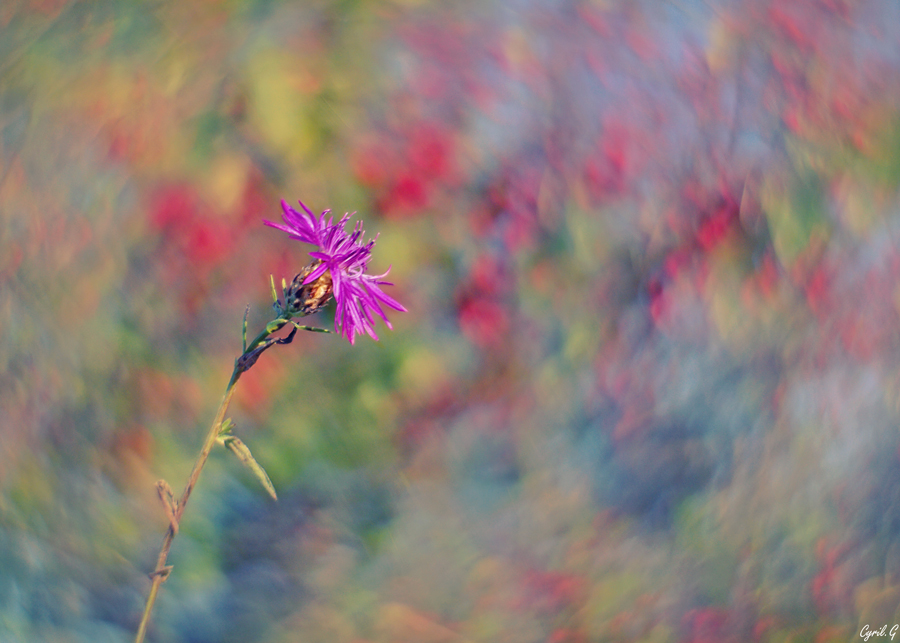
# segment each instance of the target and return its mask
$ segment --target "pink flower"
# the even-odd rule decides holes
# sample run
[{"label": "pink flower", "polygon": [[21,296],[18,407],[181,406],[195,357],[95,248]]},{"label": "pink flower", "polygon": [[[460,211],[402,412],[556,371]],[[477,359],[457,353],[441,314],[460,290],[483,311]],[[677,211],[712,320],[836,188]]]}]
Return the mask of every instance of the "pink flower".
[{"label": "pink flower", "polygon": [[288,233],[290,237],[318,247],[308,254],[315,259],[303,281],[303,286],[315,282],[328,273],[330,278],[332,293],[336,302],[335,331],[344,335],[353,345],[356,335],[365,332],[374,339],[378,339],[374,329],[374,313],[383,319],[388,328],[393,328],[381,306],[385,305],[403,313],[407,311],[401,304],[383,292],[380,286],[393,284],[383,280],[390,270],[380,275],[367,275],[366,271],[375,239],[362,243],[364,231],[360,220],[349,235],[344,229],[352,214],[346,214],[335,224],[327,209],[318,217],[300,201],[303,212],[296,211],[282,200],[284,225],[264,220],[265,224]]}]

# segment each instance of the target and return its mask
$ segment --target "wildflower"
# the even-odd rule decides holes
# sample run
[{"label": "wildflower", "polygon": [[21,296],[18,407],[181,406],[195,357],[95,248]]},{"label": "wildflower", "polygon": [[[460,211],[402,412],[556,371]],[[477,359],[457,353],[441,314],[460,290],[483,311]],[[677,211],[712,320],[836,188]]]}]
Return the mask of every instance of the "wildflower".
[{"label": "wildflower", "polygon": [[392,327],[381,305],[403,312],[407,311],[401,304],[383,292],[379,286],[394,284],[383,280],[390,270],[380,275],[367,275],[366,271],[375,239],[363,243],[362,221],[358,221],[352,232],[348,234],[344,229],[351,215],[347,213],[335,224],[327,209],[318,217],[300,201],[303,212],[296,211],[282,200],[284,225],[264,220],[265,224],[288,233],[291,238],[316,246],[318,250],[308,253],[316,260],[295,277],[293,288],[304,293],[299,299],[306,301],[306,291],[301,288],[314,283],[317,294],[316,303],[303,313],[313,312],[332,295],[336,301],[335,332],[341,332],[353,345],[356,335],[365,332],[374,339],[378,339],[374,329],[373,313],[382,318],[388,328]]}]

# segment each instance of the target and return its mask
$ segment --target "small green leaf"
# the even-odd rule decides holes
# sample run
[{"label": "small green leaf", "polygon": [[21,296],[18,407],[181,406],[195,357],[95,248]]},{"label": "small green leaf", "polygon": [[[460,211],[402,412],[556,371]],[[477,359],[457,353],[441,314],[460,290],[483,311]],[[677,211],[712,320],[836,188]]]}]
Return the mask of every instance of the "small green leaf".
[{"label": "small green leaf", "polygon": [[250,308],[249,303],[245,309],[245,311],[243,318],[242,329],[242,352],[246,352],[247,346],[246,338],[247,334],[247,321]]},{"label": "small green leaf", "polygon": [[231,419],[232,418],[226,418],[222,423],[218,434],[219,442],[224,444],[223,440],[226,436],[230,435],[235,425]]},{"label": "small green leaf", "polygon": [[295,322],[291,321],[290,323],[298,330],[303,330],[312,332],[331,333],[332,331],[324,328],[312,327],[301,325]]},{"label": "small green leaf", "polygon": [[270,275],[270,279],[271,293],[273,297],[273,303],[277,305],[279,301],[277,293],[275,288],[274,277],[271,273]]},{"label": "small green leaf", "polygon": [[263,468],[256,462],[249,449],[239,438],[232,436],[228,436],[221,440],[225,447],[234,453],[241,462],[251,470],[261,483],[272,498],[277,501],[277,495],[273,485],[269,477]]}]

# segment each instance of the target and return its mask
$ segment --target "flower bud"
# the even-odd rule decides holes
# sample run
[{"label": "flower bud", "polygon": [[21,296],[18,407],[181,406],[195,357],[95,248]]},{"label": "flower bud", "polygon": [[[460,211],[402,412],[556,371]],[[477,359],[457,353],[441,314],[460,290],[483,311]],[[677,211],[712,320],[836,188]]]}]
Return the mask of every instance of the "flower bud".
[{"label": "flower bud", "polygon": [[306,316],[314,313],[331,299],[333,288],[331,273],[327,271],[310,283],[304,284],[305,280],[322,261],[317,260],[307,266],[296,275],[285,293],[287,310],[292,316]]}]

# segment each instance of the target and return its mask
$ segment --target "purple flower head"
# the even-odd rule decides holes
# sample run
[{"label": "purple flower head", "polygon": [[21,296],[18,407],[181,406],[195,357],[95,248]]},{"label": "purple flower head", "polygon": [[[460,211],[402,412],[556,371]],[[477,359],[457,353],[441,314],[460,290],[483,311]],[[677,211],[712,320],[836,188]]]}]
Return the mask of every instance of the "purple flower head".
[{"label": "purple flower head", "polygon": [[383,319],[388,328],[392,327],[381,305],[383,304],[398,311],[407,312],[401,304],[383,292],[379,286],[394,284],[383,280],[390,270],[380,275],[367,275],[366,271],[375,239],[363,243],[362,221],[358,221],[352,232],[348,234],[344,228],[352,215],[346,214],[335,224],[327,209],[318,217],[300,201],[303,212],[298,212],[282,200],[284,225],[264,220],[265,224],[288,233],[291,238],[316,246],[318,250],[308,253],[317,260],[303,280],[303,285],[313,283],[326,273],[330,274],[333,295],[336,302],[335,331],[343,334],[352,345],[356,335],[365,332],[374,339],[378,339],[374,329],[374,313]]}]

